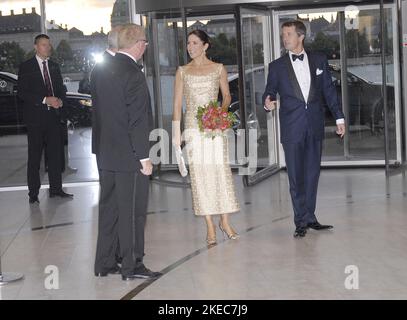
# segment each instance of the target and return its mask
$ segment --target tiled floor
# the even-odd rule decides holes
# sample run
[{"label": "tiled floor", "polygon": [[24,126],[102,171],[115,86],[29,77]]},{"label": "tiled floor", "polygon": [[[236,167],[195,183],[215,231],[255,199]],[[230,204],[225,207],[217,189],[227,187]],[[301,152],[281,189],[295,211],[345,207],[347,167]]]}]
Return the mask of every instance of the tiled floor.
[{"label": "tiled floor", "polygon": [[[407,180],[403,173],[394,174],[386,180],[383,169],[354,169],[340,170],[326,169],[321,174],[317,213],[320,222],[334,224],[334,231],[319,232],[311,230],[304,239],[294,239],[292,235],[294,230],[286,173],[283,171],[253,187],[243,188],[240,176],[235,176],[239,198],[242,208],[241,212],[233,215],[232,222],[241,235],[238,241],[224,240],[218,231],[219,244],[208,249],[205,243],[206,230],[203,219],[194,216],[191,207],[190,190],[152,183],[146,232],[146,251],[145,264],[151,269],[164,271],[164,275],[154,282],[136,280],[124,283],[118,275],[95,279],[93,269],[97,227],[98,184],[68,187],[76,196],[73,201],[48,199],[46,189],[40,192],[41,205],[28,205],[27,191],[0,191],[0,244],[3,271],[23,272],[26,276],[23,281],[0,287],[0,298],[5,299],[300,299],[407,299]],[[359,290],[345,289],[345,267],[353,264],[359,269]],[[55,265],[59,272],[59,290],[45,289],[46,278],[45,267]]]}]

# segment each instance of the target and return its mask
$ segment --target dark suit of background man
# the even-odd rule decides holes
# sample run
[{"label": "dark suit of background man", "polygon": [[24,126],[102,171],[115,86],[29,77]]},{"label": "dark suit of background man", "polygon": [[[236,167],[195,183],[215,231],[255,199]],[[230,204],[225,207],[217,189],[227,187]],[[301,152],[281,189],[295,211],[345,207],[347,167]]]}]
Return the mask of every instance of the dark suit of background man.
[{"label": "dark suit of background man", "polygon": [[[109,65],[113,62],[115,56],[118,50],[118,35],[121,28],[121,24],[112,28],[108,35],[108,47],[105,51],[102,56],[102,62],[96,64],[93,69],[91,75],[92,73],[96,74],[99,72],[104,72],[101,70],[108,70],[110,69]],[[99,153],[98,150],[99,144],[98,135],[96,134],[99,130],[98,126],[100,121],[96,121],[96,112],[92,112],[92,153],[96,155]],[[100,71],[97,69],[101,69]]]},{"label": "dark suit of background man", "polygon": [[305,237],[308,227],[317,230],[330,229],[334,226],[320,224],[317,220],[315,214],[316,202],[322,150],[322,142],[324,138],[324,99],[337,123],[337,134],[343,137],[345,133],[344,116],[341,110],[341,105],[330,73],[327,59],[324,55],[306,51],[303,46],[306,33],[306,29],[303,23],[299,21],[290,21],[283,24],[282,31],[284,46],[288,52],[280,58],[270,63],[267,83],[263,99],[266,111],[270,111],[276,108],[276,95],[280,95],[280,106],[279,115],[281,131],[281,142],[284,149],[289,180],[290,190],[294,212],[294,220],[296,227],[294,237]]},{"label": "dark suit of background man", "polygon": [[[103,54],[103,58],[101,63],[96,64],[93,70],[96,74],[99,72],[103,72],[102,70],[98,70],[99,68],[107,70],[109,69],[109,64],[112,63],[115,55],[118,50],[118,34],[121,28],[121,24],[112,28],[108,35],[108,47]],[[98,135],[95,133],[100,132],[98,126],[100,122],[95,120],[96,112],[92,112],[92,132],[94,133],[92,136],[92,153],[96,155],[99,153],[98,150],[99,143],[98,139]],[[120,253],[120,248],[119,244],[118,233],[115,240],[116,252],[116,262],[121,265],[122,259]]]},{"label": "dark suit of background man", "polygon": [[[93,149],[96,154],[100,183],[99,220],[98,237],[95,264],[95,276],[103,276],[120,272],[123,280],[130,280],[136,278],[152,278],[161,275],[146,268],[143,263],[144,249],[144,231],[148,199],[149,181],[149,176],[152,172],[152,165],[149,156],[149,135],[151,127],[151,109],[148,89],[145,77],[136,61],[142,57],[147,44],[144,31],[139,25],[129,24],[122,27],[119,33],[119,50],[111,62],[105,65],[101,65],[94,69],[91,76],[91,88],[94,111],[94,132],[92,133]],[[117,268],[115,239],[118,235],[120,250],[122,260],[121,271]]]},{"label": "dark suit of background man", "polygon": [[29,203],[39,202],[38,195],[41,184],[39,171],[43,148],[46,147],[48,158],[48,173],[50,186],[49,193],[50,197],[60,196],[64,198],[73,196],[62,191],[61,160],[62,151],[63,146],[61,142],[61,120],[60,109],[66,96],[66,92],[58,64],[49,60],[51,49],[50,39],[47,35],[41,34],[36,37],[34,45],[36,54],[34,57],[21,64],[18,75],[18,96],[23,101],[24,109],[24,117],[27,128],[28,146],[28,153],[27,176],[29,191]]}]

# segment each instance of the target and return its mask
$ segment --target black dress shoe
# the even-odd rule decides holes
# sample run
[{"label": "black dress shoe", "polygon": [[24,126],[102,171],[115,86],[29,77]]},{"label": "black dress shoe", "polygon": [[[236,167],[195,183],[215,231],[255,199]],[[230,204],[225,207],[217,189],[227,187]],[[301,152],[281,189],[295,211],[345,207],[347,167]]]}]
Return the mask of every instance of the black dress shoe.
[{"label": "black dress shoe", "polygon": [[316,230],[326,230],[331,229],[334,227],[331,225],[322,225],[318,222],[313,222],[315,223],[309,223],[307,226],[307,228],[310,228]]},{"label": "black dress shoe", "polygon": [[120,274],[121,272],[121,268],[118,266],[116,266],[109,270],[104,272],[95,272],[95,276],[98,277],[105,277],[110,274]]},{"label": "black dress shoe", "polygon": [[307,231],[307,229],[305,228],[300,227],[296,228],[294,235],[295,238],[300,237],[304,237],[306,235]]},{"label": "black dress shoe", "polygon": [[127,281],[132,280],[137,278],[142,279],[151,279],[160,277],[163,274],[159,272],[154,272],[148,269],[143,265],[143,266],[138,268],[134,270],[134,273],[127,275],[122,275],[122,280]]},{"label": "black dress shoe", "polygon": [[58,192],[49,192],[49,197],[51,198],[55,197],[68,198],[73,198],[73,194],[71,194],[67,193],[62,190]]},{"label": "black dress shoe", "polygon": [[29,203],[32,204],[38,202],[36,203],[40,203],[40,202],[38,198],[38,196],[32,196],[34,197],[29,197]]}]

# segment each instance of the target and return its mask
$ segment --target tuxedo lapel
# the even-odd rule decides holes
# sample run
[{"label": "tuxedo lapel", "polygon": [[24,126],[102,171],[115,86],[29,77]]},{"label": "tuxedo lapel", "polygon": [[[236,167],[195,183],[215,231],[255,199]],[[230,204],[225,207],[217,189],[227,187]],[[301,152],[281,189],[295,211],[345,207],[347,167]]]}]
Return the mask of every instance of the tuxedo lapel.
[{"label": "tuxedo lapel", "polygon": [[310,74],[311,81],[310,86],[310,90],[307,103],[308,102],[313,100],[312,99],[315,93],[316,85],[316,70],[314,60],[312,53],[307,51],[307,55],[309,64]]},{"label": "tuxedo lapel", "polygon": [[288,76],[294,90],[294,92],[296,96],[299,100],[305,101],[300,86],[296,77],[294,69],[290,60],[290,57],[288,53],[284,56],[284,60],[287,68],[288,74]]}]

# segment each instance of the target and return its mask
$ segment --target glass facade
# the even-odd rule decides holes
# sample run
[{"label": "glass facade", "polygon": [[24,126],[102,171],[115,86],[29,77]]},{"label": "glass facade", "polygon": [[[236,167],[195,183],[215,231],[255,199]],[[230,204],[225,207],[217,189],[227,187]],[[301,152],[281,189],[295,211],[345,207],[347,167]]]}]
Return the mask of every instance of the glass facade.
[{"label": "glass facade", "polygon": [[[283,22],[292,19],[301,19],[307,27],[306,48],[327,54],[333,81],[342,100],[348,130],[344,140],[335,135],[335,122],[327,108],[323,161],[324,165],[383,165],[385,157],[384,115],[381,38],[385,40],[386,87],[388,114],[387,128],[388,132],[389,159],[393,162],[402,161],[400,78],[399,80],[398,14],[396,4],[385,4],[382,18],[378,2],[366,5],[362,3],[356,7],[318,7],[317,3],[304,4],[304,10],[286,7],[282,10],[271,3],[261,2],[254,5],[203,5],[188,7],[188,1],[178,1],[178,8],[139,12],[150,44],[144,57],[144,69],[150,90],[156,128],[163,128],[168,138],[167,145],[171,147],[173,90],[175,73],[178,67],[190,62],[186,50],[186,35],[193,29],[204,29],[211,37],[212,47],[207,54],[213,61],[223,63],[227,70],[232,99],[230,110],[236,114],[240,124],[235,127],[234,146],[231,150],[231,165],[241,168],[249,165],[239,152],[237,144],[243,140],[244,156],[255,155],[254,169],[249,175],[252,182],[271,174],[272,168],[284,166],[284,159],[279,142],[278,112],[264,113],[261,98],[267,77],[268,63],[277,58],[284,52],[280,42],[280,27]],[[63,178],[64,182],[94,181],[98,179],[96,163],[91,151],[91,98],[89,94],[89,75],[92,68],[99,60],[107,44],[107,34],[112,26],[131,21],[130,0],[86,1],[44,1],[46,18],[41,17],[40,1],[2,1],[0,16],[0,150],[0,186],[26,185],[27,139],[16,90],[16,76],[19,64],[33,55],[33,38],[45,29],[53,46],[52,58],[60,64],[64,82],[68,90],[67,121],[61,125],[61,136],[64,140],[66,169]],[[163,149],[161,169],[177,169],[170,149]],[[47,184],[44,162],[42,169],[42,183]],[[385,32],[381,34],[381,18],[385,21]],[[253,141],[249,136],[254,129]]]}]

